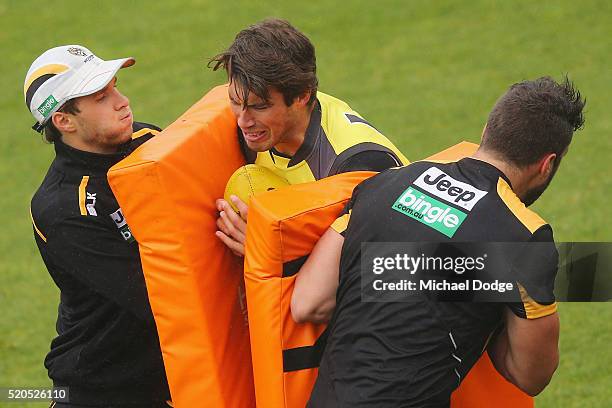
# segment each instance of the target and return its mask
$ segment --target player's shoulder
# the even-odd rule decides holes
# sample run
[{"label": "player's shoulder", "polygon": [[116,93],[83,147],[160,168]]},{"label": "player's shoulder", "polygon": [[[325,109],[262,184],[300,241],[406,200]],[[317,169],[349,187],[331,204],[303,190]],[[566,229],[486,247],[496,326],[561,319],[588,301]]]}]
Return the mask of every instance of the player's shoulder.
[{"label": "player's shoulder", "polygon": [[118,207],[107,180],[105,174],[86,174],[58,171],[52,166],[42,183],[33,196],[30,203],[30,215],[36,231],[39,235],[48,236],[59,225],[70,220],[79,222],[96,224],[105,222],[103,215]]},{"label": "player's shoulder", "polygon": [[47,176],[41,185],[34,194],[30,202],[29,214],[35,231],[40,238],[46,243],[47,237],[55,224],[62,218],[66,216],[65,213],[70,210],[61,205],[61,197],[59,183],[55,183],[49,182],[49,178],[60,177],[60,174],[47,174]]},{"label": "player's shoulder", "polygon": [[131,150],[133,150],[139,146],[153,137],[158,135],[161,131],[161,128],[155,125],[149,123],[143,122],[133,122],[133,130],[130,145]]},{"label": "player's shoulder", "polygon": [[550,233],[552,239],[552,229],[544,219],[534,211],[526,207],[526,206],[514,192],[507,181],[500,177],[497,182],[496,191],[497,196],[505,206],[512,214],[516,221],[523,225],[532,235],[537,234],[546,234]]},{"label": "player's shoulder", "polygon": [[[81,208],[80,202],[82,201],[83,210],[86,211],[87,199],[86,193],[78,183],[74,183],[70,178],[63,177],[59,174],[60,180],[45,180],[32,197],[29,210],[32,223],[35,231],[43,241],[47,242],[47,238],[54,232],[61,223],[71,218],[79,216]],[[84,194],[78,194],[82,190]]]},{"label": "player's shoulder", "polygon": [[[550,236],[552,240],[552,229],[542,217],[526,206],[515,193],[507,180],[498,171],[491,168],[475,168],[463,160],[455,161],[423,160],[414,162],[406,166],[391,169],[381,174],[381,178],[388,178],[388,183],[401,182],[419,183],[416,179],[420,180],[420,186],[447,201],[457,195],[462,190],[467,190],[466,197],[470,197],[472,202],[478,204],[472,212],[480,213],[483,219],[494,219],[498,225],[505,225],[504,234],[511,240],[528,240],[536,234],[540,237]],[[427,189],[435,184],[438,188]]]},{"label": "player's shoulder", "polygon": [[156,135],[161,132],[161,128],[153,124],[144,122],[138,122],[134,121],[132,127],[133,131],[132,135],[132,139],[136,139],[142,136],[147,134]]},{"label": "player's shoulder", "polygon": [[[322,92],[317,92],[317,99],[320,105],[321,113],[321,125],[329,133],[337,134],[337,132],[347,133],[354,136],[362,133],[379,132],[358,113],[351,108],[346,102]],[[359,126],[353,126],[357,124]]]},{"label": "player's shoulder", "polygon": [[345,102],[337,98],[325,93],[318,91],[317,94],[317,99],[321,105],[322,109],[329,109],[341,111],[352,111],[351,107]]},{"label": "player's shoulder", "polygon": [[142,129],[147,129],[152,132],[157,132],[157,133],[161,132],[162,129],[158,126],[157,125],[145,122],[134,121],[132,127],[134,132],[144,130]]},{"label": "player's shoulder", "polygon": [[384,177],[394,178],[395,177],[408,178],[412,177],[416,178],[422,173],[432,167],[441,168],[440,163],[428,161],[416,161],[408,164],[389,168],[389,169],[381,173]]},{"label": "player's shoulder", "polygon": [[[317,92],[317,98],[321,111],[321,125],[328,137],[337,138],[341,135],[345,135],[360,136],[366,128],[371,128],[372,132],[377,130],[355,111],[344,101],[322,92]],[[360,127],[362,126],[351,126],[357,123],[368,126]]]},{"label": "player's shoulder", "polygon": [[317,99],[320,105],[321,118],[320,123],[322,133],[333,150],[339,157],[335,165],[341,164],[348,157],[367,151],[386,151],[399,162],[405,163],[409,162],[403,155],[383,133],[346,103],[339,99],[321,92],[317,92]]}]

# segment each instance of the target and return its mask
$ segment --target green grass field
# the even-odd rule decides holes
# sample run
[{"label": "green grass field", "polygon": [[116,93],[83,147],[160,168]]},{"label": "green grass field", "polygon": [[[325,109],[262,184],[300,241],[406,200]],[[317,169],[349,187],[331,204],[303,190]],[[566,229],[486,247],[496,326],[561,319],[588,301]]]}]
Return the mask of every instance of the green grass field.
[{"label": "green grass field", "polygon": [[[610,172],[612,116],[608,111],[612,103],[612,3],[602,0],[540,2],[526,1],[446,1],[424,2],[390,1],[334,1],[282,4],[242,1],[126,1],[90,2],[59,0],[49,3],[26,0],[1,0],[0,5],[0,44],[2,51],[0,85],[0,206],[4,220],[0,239],[0,333],[0,386],[47,386],[49,381],[42,363],[53,335],[59,294],[44,267],[33,241],[28,211],[30,197],[42,179],[54,152],[30,127],[34,123],[23,101],[23,79],[32,60],[48,47],[79,42],[95,51],[101,58],[136,57],[137,65],[119,74],[119,88],[130,97],[135,118],[166,126],[214,85],[223,82],[225,77],[206,68],[207,59],[226,47],[240,29],[267,16],[285,17],[308,35],[317,48],[320,89],[346,101],[394,141],[411,160],[422,158],[461,140],[477,141],[492,105],[511,83],[548,74],[557,78],[567,72],[587,98],[586,128],[578,134],[551,187],[534,207],[553,226],[558,241],[611,241],[610,203],[612,187]],[[607,407],[612,399],[612,304],[561,304],[561,364],[550,386],[537,399],[537,407]]]}]

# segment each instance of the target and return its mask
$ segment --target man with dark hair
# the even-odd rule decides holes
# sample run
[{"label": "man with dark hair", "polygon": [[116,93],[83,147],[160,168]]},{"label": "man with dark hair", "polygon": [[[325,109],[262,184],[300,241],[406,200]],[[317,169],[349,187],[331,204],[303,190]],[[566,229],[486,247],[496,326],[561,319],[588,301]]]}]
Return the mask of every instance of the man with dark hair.
[{"label": "man with dark hair", "polygon": [[[292,184],[312,181],[343,172],[362,170],[379,171],[406,163],[406,159],[390,141],[344,102],[317,91],[315,48],[307,37],[284,20],[268,19],[247,28],[238,34],[229,49],[213,58],[209,64],[215,70],[222,68],[228,73],[230,103],[237,120],[239,139],[248,163],[253,163],[269,168]],[[235,254],[244,255],[244,240],[248,207],[235,196],[234,201],[241,214],[236,214],[225,200],[218,200],[217,205],[220,212],[217,235]]]},{"label": "man with dark hair", "polygon": [[[572,138],[573,132],[583,125],[583,118],[579,93],[575,93],[571,84],[567,78],[561,87],[552,78],[544,77],[532,82],[523,82],[513,85],[510,89],[497,103],[489,115],[481,143],[481,151],[492,152],[503,152],[503,157],[516,167],[522,168],[535,164],[545,153],[552,153],[556,155],[548,182],[536,188],[530,190],[522,200],[525,205],[529,206],[539,198],[558,169],[562,158],[566,153]],[[531,104],[529,109],[523,108],[527,104]]]},{"label": "man with dark hair", "polygon": [[47,50],[33,62],[26,76],[24,87],[26,104],[37,121],[33,129],[45,133],[45,138],[54,144],[56,156],[31,203],[31,213],[35,239],[46,267],[61,293],[56,327],[58,335],[52,342],[44,364],[55,387],[66,387],[68,400],[55,401],[53,407],[168,407],[169,392],[157,332],[148,299],[137,245],[108,184],[106,174],[110,167],[125,157],[138,146],[158,133],[160,129],[152,125],[134,122],[128,100],[117,88],[115,75],[119,69],[133,65],[136,61],[132,58],[103,61],[82,45],[68,45]]},{"label": "man with dark hair", "polygon": [[[557,366],[559,325],[553,291],[558,258],[550,225],[526,207],[537,199],[549,184],[569,146],[573,133],[583,126],[582,111],[585,103],[569,81],[560,84],[546,77],[514,85],[498,100],[489,117],[480,148],[473,156],[454,162],[417,162],[405,167],[386,171],[361,183],[355,190],[343,214],[323,236],[297,276],[291,304],[292,315],[296,321],[326,321],[331,317],[326,347],[310,402],[310,407],[399,407],[448,407],[451,394],[486,348],[496,368],[505,378],[530,395],[536,395],[548,384]],[[423,291],[404,302],[367,302],[362,300],[362,276],[371,276],[372,271],[362,271],[362,245],[366,242],[395,242],[436,243],[436,248],[452,243],[520,242],[522,252],[501,252],[505,261],[503,270],[514,284],[511,301],[482,303],[440,301],[439,294]],[[449,280],[463,272],[451,271]]]}]

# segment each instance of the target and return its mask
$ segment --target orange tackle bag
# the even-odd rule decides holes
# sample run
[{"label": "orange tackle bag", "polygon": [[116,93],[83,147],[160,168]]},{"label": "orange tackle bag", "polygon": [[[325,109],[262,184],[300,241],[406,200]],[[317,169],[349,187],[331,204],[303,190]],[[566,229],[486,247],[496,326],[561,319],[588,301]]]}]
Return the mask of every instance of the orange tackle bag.
[{"label": "orange tackle bag", "polygon": [[[293,321],[290,311],[290,301],[296,274],[318,240],[336,218],[352,195],[352,190],[358,183],[374,174],[370,172],[356,172],[338,175],[311,183],[294,185],[253,197],[249,208],[245,266],[245,274],[256,398],[258,407],[303,408],[308,400],[315,381],[324,341],[321,336],[326,325],[298,324]],[[533,406],[532,399],[501,377],[492,366],[486,352],[472,370],[452,397],[452,408],[471,408],[476,407],[527,408]],[[474,143],[462,142],[432,156],[428,160],[456,160],[472,154],[479,147]]]},{"label": "orange tackle bag", "polygon": [[333,222],[349,200],[356,185],[375,174],[371,172],[355,172],[337,175],[314,182],[294,185],[252,197],[249,208],[245,260],[245,283],[247,294],[251,343],[257,406],[267,408],[298,407],[303,408],[307,402],[317,374],[323,342],[320,337],[326,326],[322,324],[298,324],[293,321],[290,311],[290,303],[296,274],[319,238]]},{"label": "orange tackle bag", "polygon": [[181,408],[206,407],[255,407],[251,360],[241,260],[234,256],[215,236],[217,212],[214,199],[223,197],[226,182],[235,170],[245,163],[238,144],[235,119],[229,107],[226,85],[212,90],[159,135],[143,145],[109,171],[109,182],[134,236],[138,242],[149,297],[156,323],[174,407]]}]

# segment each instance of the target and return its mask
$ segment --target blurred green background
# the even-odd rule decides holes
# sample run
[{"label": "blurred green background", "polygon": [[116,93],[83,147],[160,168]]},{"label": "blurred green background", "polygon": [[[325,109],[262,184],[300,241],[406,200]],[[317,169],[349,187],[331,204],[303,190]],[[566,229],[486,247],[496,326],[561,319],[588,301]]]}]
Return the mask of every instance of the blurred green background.
[{"label": "blurred green background", "polygon": [[[53,335],[59,295],[34,245],[28,211],[29,201],[53,157],[53,148],[29,127],[35,122],[26,108],[22,91],[25,74],[33,59],[49,47],[66,44],[83,44],[104,59],[135,56],[137,65],[119,74],[119,89],[130,97],[135,119],[167,126],[214,85],[224,82],[224,75],[205,68],[208,59],[228,46],[241,28],[269,16],[286,18],[310,37],[317,49],[320,89],[346,101],[385,134],[412,160],[420,159],[462,140],[477,141],[491,106],[511,83],[550,74],[557,79],[567,72],[587,99],[586,126],[575,138],[553,184],[533,208],[552,224],[558,241],[610,241],[610,172],[612,115],[607,111],[612,105],[612,2],[601,0],[540,2],[522,1],[335,1],[278,4],[252,1],[72,1],[36,2],[29,0],[0,0],[0,68],[0,208],[4,219],[0,240],[0,386],[45,386],[50,384],[42,363]],[[550,385],[537,399],[537,407],[607,407],[612,399],[612,304],[561,304],[561,364]]]}]

